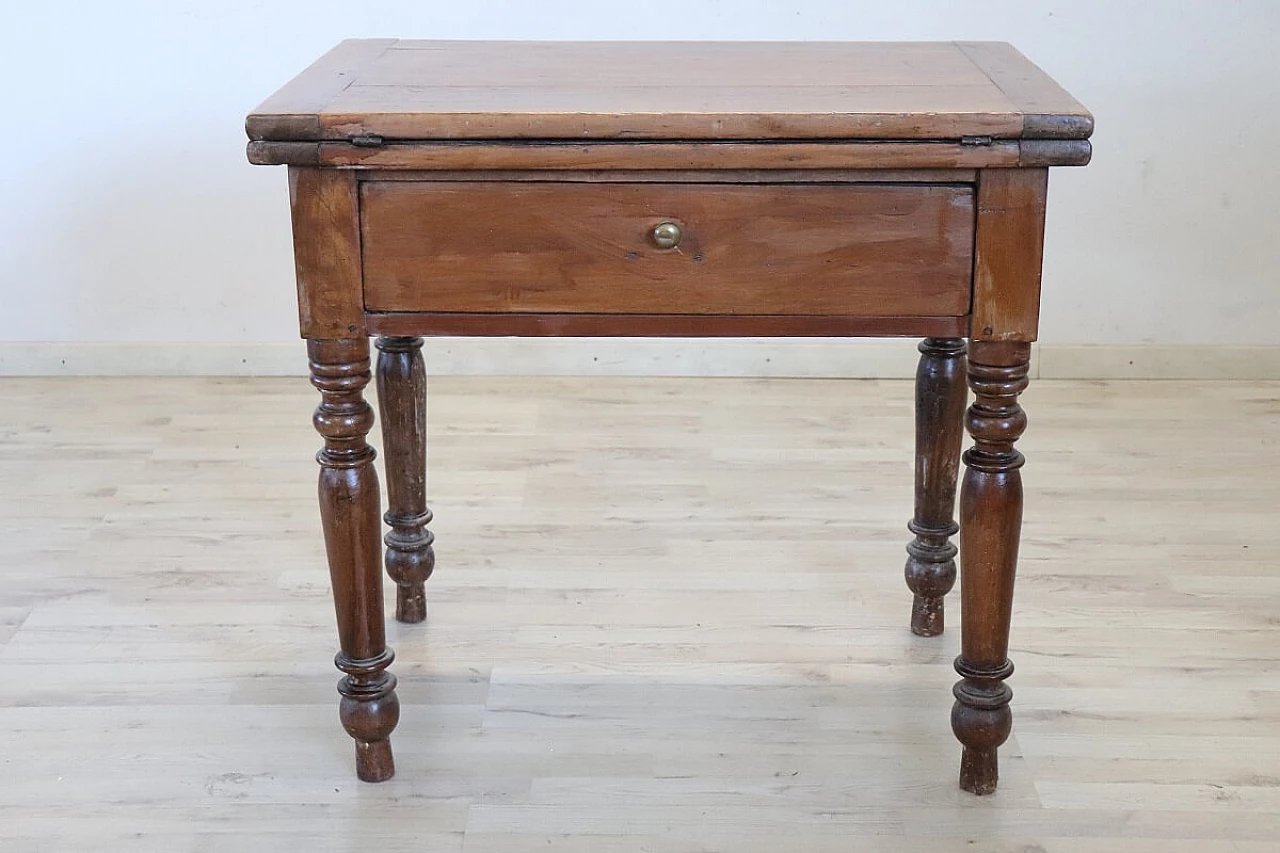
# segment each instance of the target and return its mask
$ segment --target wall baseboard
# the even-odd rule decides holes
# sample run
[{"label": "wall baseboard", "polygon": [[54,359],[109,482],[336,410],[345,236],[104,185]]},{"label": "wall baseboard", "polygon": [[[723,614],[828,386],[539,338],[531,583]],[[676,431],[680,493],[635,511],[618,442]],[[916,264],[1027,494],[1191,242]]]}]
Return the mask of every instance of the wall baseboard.
[{"label": "wall baseboard", "polygon": [[1039,352],[1037,378],[1074,379],[1207,379],[1280,380],[1280,345],[1233,346],[1225,345],[1037,345]]},{"label": "wall baseboard", "polygon": [[[549,376],[598,375],[725,377],[910,378],[918,358],[913,340],[751,339],[664,339],[428,338],[424,351],[432,375],[516,375]],[[304,344],[298,341],[285,343],[0,342],[0,376],[302,376],[306,368]],[[1038,345],[1033,350],[1032,377],[1066,379],[1223,379],[1280,380],[1280,346],[1148,345]]]}]

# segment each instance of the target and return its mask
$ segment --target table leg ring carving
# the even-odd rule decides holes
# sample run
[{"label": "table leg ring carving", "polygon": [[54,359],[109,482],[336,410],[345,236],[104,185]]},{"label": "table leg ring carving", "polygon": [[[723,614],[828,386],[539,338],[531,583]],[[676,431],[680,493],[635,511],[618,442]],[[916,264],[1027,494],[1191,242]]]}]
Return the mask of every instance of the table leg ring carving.
[{"label": "table leg ring carving", "polygon": [[341,723],[356,742],[357,774],[360,779],[373,782],[388,780],[395,773],[389,738],[399,719],[395,677],[386,671],[395,656],[386,646],[382,599],[382,578],[378,480],[374,464],[375,452],[365,439],[374,422],[373,411],[362,395],[371,378],[368,340],[360,339],[308,340],[312,384],[320,391],[322,400],[312,419],[325,444],[316,456],[320,467],[318,495],[341,649],[334,662],[345,674],[337,686],[341,696],[339,712]]},{"label": "table leg ring carving", "polygon": [[395,676],[385,671],[394,659],[394,654],[388,649],[378,658],[362,660],[351,659],[340,653],[335,658],[335,665],[347,675],[339,681],[338,690],[342,698],[340,704],[340,719],[344,728],[356,742],[356,762],[358,779],[368,782],[382,782],[394,776],[394,763],[389,737],[398,723],[400,708],[395,688],[397,683]]},{"label": "table leg ring carving", "polygon": [[1012,725],[1012,714],[1008,706],[1012,698],[1012,689],[1001,682],[1013,672],[1013,665],[1008,661],[996,671],[985,671],[971,665],[959,656],[955,663],[956,670],[964,678],[952,688],[956,701],[952,708],[951,721],[953,731],[964,746],[960,774],[960,788],[976,794],[989,794],[996,790],[998,778],[997,750],[1010,736]]},{"label": "table leg ring carving", "polygon": [[392,529],[385,535],[387,573],[397,584],[395,619],[407,623],[424,622],[426,615],[425,582],[433,572],[435,560],[433,547],[434,535],[425,527],[434,518],[429,510],[417,515],[397,514],[389,511],[383,518]]},{"label": "table leg ring carving", "polygon": [[957,547],[948,540],[959,530],[953,518],[962,439],[965,401],[965,340],[957,338],[926,338],[918,347],[921,354],[916,379],[915,513],[907,528],[915,537],[907,547],[908,557],[905,567],[906,582],[913,595],[911,630],[919,636],[940,636],[944,627],[944,598],[955,583]]},{"label": "table leg ring carving", "polygon": [[954,585],[956,577],[955,558],[959,549],[947,540],[960,530],[955,522],[944,528],[929,528],[913,520],[907,527],[917,537],[907,546],[908,558],[905,571],[908,586],[914,594],[910,629],[919,636],[938,636],[944,631],[944,598]]},{"label": "table leg ring carving", "polygon": [[427,527],[433,516],[426,504],[426,415],[425,406],[426,382],[421,337],[384,336],[377,339],[378,358],[377,375],[389,507],[384,520],[392,528],[385,536],[387,573],[397,585],[396,620],[408,623],[422,622],[426,616],[425,583],[435,569],[434,536]]}]

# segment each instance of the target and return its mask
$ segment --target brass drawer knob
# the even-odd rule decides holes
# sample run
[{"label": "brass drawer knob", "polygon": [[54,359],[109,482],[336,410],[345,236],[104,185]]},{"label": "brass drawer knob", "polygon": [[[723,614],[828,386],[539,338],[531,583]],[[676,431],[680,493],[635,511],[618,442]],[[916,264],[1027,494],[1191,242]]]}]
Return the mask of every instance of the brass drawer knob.
[{"label": "brass drawer knob", "polygon": [[668,249],[677,248],[682,238],[682,231],[679,225],[673,222],[665,221],[655,226],[651,234],[654,244],[661,249]]}]

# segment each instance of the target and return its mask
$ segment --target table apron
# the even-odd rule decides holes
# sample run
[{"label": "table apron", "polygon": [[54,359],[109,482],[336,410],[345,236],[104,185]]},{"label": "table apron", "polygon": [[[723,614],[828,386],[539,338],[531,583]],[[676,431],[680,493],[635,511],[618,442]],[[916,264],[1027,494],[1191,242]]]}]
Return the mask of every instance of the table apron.
[{"label": "table apron", "polygon": [[428,312],[369,312],[365,314],[365,329],[370,335],[413,336],[617,337],[961,337],[969,335],[970,317],[913,317],[891,316],[861,317],[821,315],[748,315],[501,313]]}]

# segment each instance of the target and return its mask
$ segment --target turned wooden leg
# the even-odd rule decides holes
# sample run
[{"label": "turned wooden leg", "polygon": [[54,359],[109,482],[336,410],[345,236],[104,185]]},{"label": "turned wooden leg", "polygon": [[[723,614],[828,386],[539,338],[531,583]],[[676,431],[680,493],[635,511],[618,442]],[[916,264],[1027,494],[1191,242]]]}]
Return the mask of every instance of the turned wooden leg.
[{"label": "turned wooden leg", "polygon": [[997,748],[1008,739],[1013,719],[1008,706],[1013,692],[1004,682],[1014,669],[1007,656],[1014,583],[1022,517],[1023,495],[1020,471],[1024,459],[1014,447],[1027,422],[1017,397],[1027,386],[1029,343],[973,342],[969,350],[968,377],[975,399],[967,414],[966,425],[975,445],[964,454],[966,469],[961,489],[960,530],[962,622],[962,650],[954,665],[962,679],[953,690],[955,698],[951,719],[953,731],[963,745],[959,786],[978,795],[993,793],[998,781]]},{"label": "turned wooden leg", "polygon": [[425,484],[426,472],[425,446],[426,390],[425,370],[421,353],[423,342],[421,337],[382,337],[377,340],[378,351],[377,379],[389,507],[384,519],[391,529],[385,537],[387,573],[397,584],[396,620],[409,623],[422,622],[426,615],[424,583],[434,569],[433,534],[426,528],[433,516],[426,504]]},{"label": "turned wooden leg", "polygon": [[320,391],[322,400],[314,415],[314,425],[325,441],[320,453],[319,502],[333,590],[341,649],[334,662],[345,675],[339,682],[340,718],[345,729],[355,739],[357,775],[362,781],[377,782],[391,778],[395,771],[389,737],[400,718],[395,676],[386,671],[394,656],[386,646],[382,600],[379,494],[373,451],[365,439],[373,424],[373,411],[362,395],[371,377],[368,339],[308,340],[312,384]]},{"label": "turned wooden leg", "polygon": [[956,575],[956,546],[949,541],[958,529],[953,517],[966,400],[964,368],[965,342],[957,338],[926,338],[919,346],[921,355],[916,376],[915,510],[908,528],[915,538],[907,547],[908,557],[905,568],[906,583],[914,594],[910,629],[920,636],[938,636],[944,629],[944,597],[953,587]]}]

